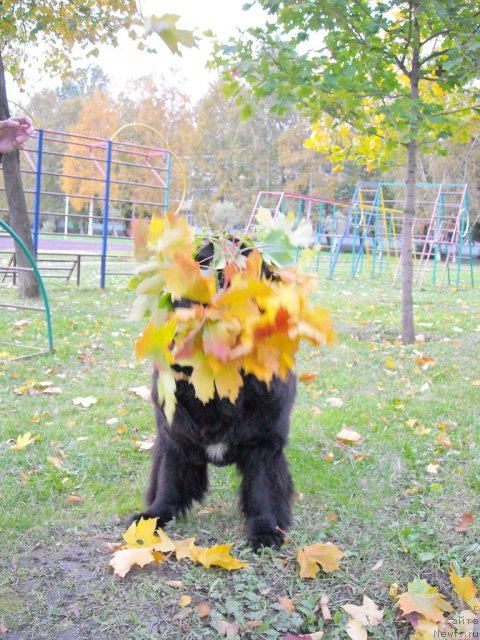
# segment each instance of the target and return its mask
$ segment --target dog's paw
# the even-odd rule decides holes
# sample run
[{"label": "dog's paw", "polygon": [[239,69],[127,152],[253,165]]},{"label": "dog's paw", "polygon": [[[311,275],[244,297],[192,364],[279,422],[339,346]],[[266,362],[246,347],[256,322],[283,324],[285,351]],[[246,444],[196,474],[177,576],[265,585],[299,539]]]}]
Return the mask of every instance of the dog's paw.
[{"label": "dog's paw", "polygon": [[163,525],[159,522],[159,518],[157,516],[150,514],[147,512],[142,512],[140,513],[135,513],[129,518],[128,523],[129,526],[134,523],[138,523],[142,519],[146,520],[154,518],[157,520],[156,525],[156,529],[161,528],[162,528]]},{"label": "dog's paw", "polygon": [[284,537],[279,531],[273,530],[268,531],[254,532],[249,536],[249,542],[251,547],[255,552],[259,552],[262,547],[266,547],[271,548],[278,550],[280,549],[283,542]]}]

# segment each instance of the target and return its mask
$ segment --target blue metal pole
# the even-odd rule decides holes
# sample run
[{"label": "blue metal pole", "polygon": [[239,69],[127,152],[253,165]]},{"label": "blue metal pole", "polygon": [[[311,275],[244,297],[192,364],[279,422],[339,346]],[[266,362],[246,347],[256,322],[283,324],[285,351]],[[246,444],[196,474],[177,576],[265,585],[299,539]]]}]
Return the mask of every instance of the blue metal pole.
[{"label": "blue metal pole", "polygon": [[40,208],[41,186],[42,163],[43,143],[43,129],[39,129],[37,137],[37,157],[36,170],[35,183],[34,206],[33,233],[33,238],[34,256],[37,257],[38,249],[39,232],[40,224]]},{"label": "blue metal pole", "polygon": [[110,189],[111,175],[112,153],[112,148],[113,144],[111,139],[107,143],[106,165],[105,176],[104,205],[103,210],[102,244],[100,288],[105,290],[107,253],[108,230],[109,214],[109,205]]},{"label": "blue metal pole", "polygon": [[167,185],[164,198],[164,213],[167,214],[169,210],[170,204],[170,195],[171,173],[171,154],[169,151],[167,155],[166,168],[166,179]]}]

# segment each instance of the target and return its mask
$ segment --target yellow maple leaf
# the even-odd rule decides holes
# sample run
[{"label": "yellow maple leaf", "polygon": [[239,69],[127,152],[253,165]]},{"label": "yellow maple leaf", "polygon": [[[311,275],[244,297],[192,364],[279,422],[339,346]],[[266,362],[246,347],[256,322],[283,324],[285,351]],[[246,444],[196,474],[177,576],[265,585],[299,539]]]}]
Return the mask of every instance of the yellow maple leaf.
[{"label": "yellow maple leaf", "polygon": [[340,564],[340,560],[344,557],[344,553],[332,543],[329,542],[325,543],[316,543],[299,549],[297,553],[297,560],[300,566],[300,578],[314,578],[317,574],[320,567],[327,573],[338,570]]},{"label": "yellow maple leaf", "polygon": [[233,545],[231,544],[216,545],[209,548],[198,547],[192,544],[190,548],[190,558],[208,568],[212,566],[218,566],[227,570],[237,570],[248,566],[248,563],[242,562],[230,554],[230,550]]},{"label": "yellow maple leaf", "polygon": [[152,548],[156,551],[168,553],[176,550],[176,545],[161,528],[157,528],[157,518],[142,519],[138,521],[132,523],[128,529],[123,535],[127,548]]},{"label": "yellow maple leaf", "polygon": [[190,537],[192,538],[184,539],[174,543],[176,556],[178,560],[182,559],[187,558],[191,559],[191,549],[195,542],[196,537]]},{"label": "yellow maple leaf", "polygon": [[123,535],[127,548],[141,548],[152,547],[160,541],[156,533],[157,518],[142,519],[138,521],[132,523]]},{"label": "yellow maple leaf", "polygon": [[116,551],[109,564],[113,568],[116,575],[123,577],[127,574],[134,565],[142,567],[153,562],[161,562],[165,560],[165,556],[159,552],[155,552],[152,548],[128,548]]},{"label": "yellow maple leaf", "polygon": [[28,432],[23,435],[17,437],[16,443],[10,446],[10,450],[17,451],[24,450],[27,446],[31,444],[35,441],[36,437],[32,437],[31,432]]},{"label": "yellow maple leaf", "polygon": [[438,590],[437,588],[430,585],[424,579],[416,579],[408,584],[408,591],[398,596],[398,605],[402,611],[402,615],[405,616],[411,613],[417,613],[432,622],[443,622],[445,619],[443,612],[453,612],[453,607]]},{"label": "yellow maple leaf", "polygon": [[190,605],[192,601],[192,600],[191,596],[185,594],[181,596],[179,600],[179,606],[183,608],[184,608]]},{"label": "yellow maple leaf", "polygon": [[227,398],[233,403],[237,400],[240,389],[244,383],[237,366],[232,365],[230,366],[224,366],[215,376],[214,380],[216,389],[219,396]]},{"label": "yellow maple leaf", "polygon": [[459,577],[452,564],[450,566],[450,580],[454,587],[454,590],[461,599],[473,610],[480,609],[480,601],[476,596],[478,592],[478,589],[470,576]]},{"label": "yellow maple leaf", "polygon": [[153,356],[158,360],[171,364],[173,359],[169,348],[175,334],[176,326],[176,320],[174,316],[164,323],[160,323],[156,317],[150,320],[145,329],[141,337],[136,341],[135,350],[137,359],[142,359],[148,356]]},{"label": "yellow maple leaf", "polygon": [[214,373],[210,365],[210,361],[201,353],[195,353],[195,361],[193,365],[193,371],[190,380],[191,384],[194,386],[196,395],[204,404],[214,397],[215,388],[214,381]]},{"label": "yellow maple leaf", "polygon": [[171,294],[173,300],[177,300],[183,298],[200,303],[208,304],[217,290],[213,271],[208,278],[203,275],[199,264],[190,256],[179,253],[175,254],[173,264],[165,268],[161,272],[165,282],[165,290]]}]

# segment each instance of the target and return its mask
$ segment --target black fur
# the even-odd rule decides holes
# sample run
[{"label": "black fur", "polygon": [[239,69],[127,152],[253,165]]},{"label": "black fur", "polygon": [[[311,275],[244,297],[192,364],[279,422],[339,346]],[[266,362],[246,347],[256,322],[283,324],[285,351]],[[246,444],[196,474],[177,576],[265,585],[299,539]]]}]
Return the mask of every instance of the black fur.
[{"label": "black fur", "polygon": [[[174,517],[187,511],[194,500],[201,501],[208,487],[207,464],[236,464],[242,475],[240,494],[240,506],[246,518],[249,542],[254,549],[263,546],[279,547],[284,537],[277,527],[285,531],[291,525],[291,504],[293,485],[283,450],[287,442],[290,413],[294,402],[296,381],[292,373],[285,382],[275,377],[268,387],[251,375],[245,376],[244,384],[235,403],[217,397],[205,404],[196,398],[193,387],[187,380],[179,380],[177,388],[177,405],[172,423],[168,425],[164,412],[158,401],[157,382],[158,372],[154,372],[152,397],[154,402],[158,433],[152,452],[152,467],[150,485],[146,493],[147,510],[134,518],[158,518],[158,526],[162,527]],[[219,443],[226,445],[225,455],[219,460],[210,460],[205,447]]]},{"label": "black fur", "polygon": [[[282,532],[288,529],[291,523],[291,504],[293,493],[293,484],[284,452],[288,437],[290,414],[295,399],[296,379],[292,372],[285,381],[275,377],[268,386],[251,375],[244,376],[244,384],[235,403],[217,397],[204,404],[196,397],[194,388],[188,380],[188,370],[175,367],[184,377],[178,381],[176,395],[177,402],[172,424],[168,424],[162,407],[159,402],[157,387],[158,371],[154,371],[152,395],[156,413],[157,437],[152,452],[152,467],[150,484],[146,494],[146,511],[133,517],[136,521],[141,518],[158,518],[158,526],[162,527],[173,518],[186,512],[194,500],[201,501],[208,488],[207,466],[209,462],[219,465],[236,464],[242,476],[240,492],[240,507],[246,518],[248,539],[253,550],[263,546],[280,547],[284,536]],[[223,444],[226,452],[220,459],[213,459],[206,447]],[[196,257],[199,263],[210,263],[208,250]]]}]

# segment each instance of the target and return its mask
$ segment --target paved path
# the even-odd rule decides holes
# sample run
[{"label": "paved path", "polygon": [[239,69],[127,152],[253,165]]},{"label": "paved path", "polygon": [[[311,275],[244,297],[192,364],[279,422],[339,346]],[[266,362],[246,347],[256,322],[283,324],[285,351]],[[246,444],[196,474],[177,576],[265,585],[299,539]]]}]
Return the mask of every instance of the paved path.
[{"label": "paved path", "polygon": [[[47,238],[39,237],[39,251],[47,251],[49,252],[56,251],[60,253],[70,253],[101,254],[102,248],[101,240],[95,241],[86,241],[79,238],[72,239],[54,238]],[[131,241],[127,242],[120,242],[114,238],[109,238],[107,247],[108,253],[115,252],[131,253],[133,250],[133,244]],[[13,250],[13,240],[7,236],[0,236],[0,251]]]}]

